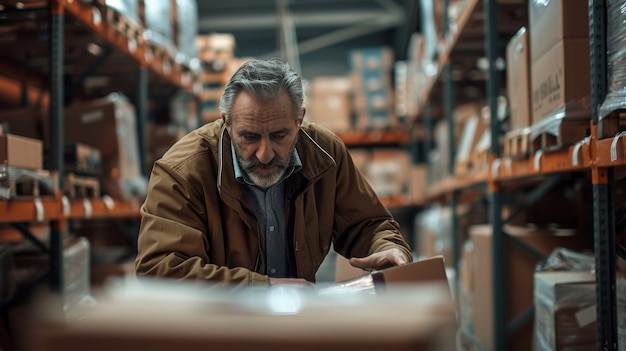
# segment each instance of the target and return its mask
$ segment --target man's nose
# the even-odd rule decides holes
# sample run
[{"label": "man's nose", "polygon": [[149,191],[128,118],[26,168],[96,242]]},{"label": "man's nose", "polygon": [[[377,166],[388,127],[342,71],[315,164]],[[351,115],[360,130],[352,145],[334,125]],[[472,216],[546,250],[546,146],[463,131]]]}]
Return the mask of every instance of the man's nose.
[{"label": "man's nose", "polygon": [[261,163],[266,164],[270,162],[274,157],[275,153],[273,152],[272,145],[271,141],[267,138],[263,137],[260,141],[259,147],[256,153],[256,157]]}]

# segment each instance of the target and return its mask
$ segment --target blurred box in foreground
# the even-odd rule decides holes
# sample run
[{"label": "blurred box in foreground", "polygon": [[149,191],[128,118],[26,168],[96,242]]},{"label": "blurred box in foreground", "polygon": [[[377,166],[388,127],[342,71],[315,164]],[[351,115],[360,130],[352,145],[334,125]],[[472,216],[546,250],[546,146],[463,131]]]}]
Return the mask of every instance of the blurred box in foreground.
[{"label": "blurred box in foreground", "polygon": [[[348,294],[320,293],[316,288],[287,285],[231,289],[164,280],[127,280],[117,286],[113,284],[95,307],[81,321],[74,323],[51,319],[43,319],[33,325],[26,351],[118,350],[122,351],[155,350],[252,350],[260,351],[295,350],[307,351],[320,350],[330,351],[361,350],[454,350],[456,322],[448,295],[442,292],[447,286],[430,283],[400,285],[381,294]],[[388,270],[412,268],[408,265]]]}]

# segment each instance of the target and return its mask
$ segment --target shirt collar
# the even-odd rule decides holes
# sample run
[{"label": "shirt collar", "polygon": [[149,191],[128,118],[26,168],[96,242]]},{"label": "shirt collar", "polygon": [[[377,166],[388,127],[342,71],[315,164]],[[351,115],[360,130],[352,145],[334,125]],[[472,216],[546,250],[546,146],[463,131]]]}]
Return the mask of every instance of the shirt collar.
[{"label": "shirt collar", "polygon": [[[242,184],[254,185],[256,186],[242,170],[237,158],[233,142],[231,141],[231,153],[233,162],[235,179]],[[295,148],[293,153],[288,166],[285,172],[281,178],[277,183],[278,184],[285,180],[292,174],[301,170],[302,168],[302,163],[298,152]]]}]

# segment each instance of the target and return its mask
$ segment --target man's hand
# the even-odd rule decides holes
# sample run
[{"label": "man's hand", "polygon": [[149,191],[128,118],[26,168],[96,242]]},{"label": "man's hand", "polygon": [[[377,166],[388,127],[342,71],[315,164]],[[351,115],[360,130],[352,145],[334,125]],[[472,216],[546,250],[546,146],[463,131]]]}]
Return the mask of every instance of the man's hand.
[{"label": "man's hand", "polygon": [[366,270],[370,271],[376,269],[380,269],[387,268],[393,266],[398,266],[403,265],[408,263],[402,251],[396,248],[383,251],[361,258],[352,258],[348,261],[352,266]]}]

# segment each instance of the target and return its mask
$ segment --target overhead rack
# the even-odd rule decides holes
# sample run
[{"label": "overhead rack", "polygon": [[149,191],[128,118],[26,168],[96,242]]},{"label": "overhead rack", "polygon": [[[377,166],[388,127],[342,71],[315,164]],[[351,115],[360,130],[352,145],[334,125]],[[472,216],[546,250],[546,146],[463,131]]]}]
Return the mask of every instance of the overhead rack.
[{"label": "overhead rack", "polygon": [[[452,175],[444,179],[433,179],[426,194],[426,203],[445,202],[457,213],[457,204],[476,198],[465,195],[478,193],[487,203],[492,232],[493,292],[493,350],[507,350],[507,337],[515,327],[532,316],[532,311],[516,317],[511,323],[507,323],[504,278],[504,259],[505,251],[503,225],[507,219],[502,218],[503,195],[509,191],[528,190],[528,185],[550,183],[567,179],[560,176],[570,173],[583,174],[593,188],[593,198],[589,202],[593,213],[594,251],[596,263],[596,296],[597,350],[617,350],[616,256],[614,192],[615,170],[623,171],[626,161],[626,136],[622,132],[608,137],[597,132],[601,123],[597,109],[592,109],[590,117],[590,135],[577,143],[554,150],[539,150],[524,158],[501,157],[499,148],[500,126],[497,117],[497,99],[501,91],[500,83],[502,72],[497,68],[502,56],[503,40],[509,40],[520,27],[528,25],[522,16],[515,18],[506,16],[528,10],[528,0],[467,0],[456,22],[444,26],[447,30],[437,62],[437,71],[426,79],[426,89],[418,95],[418,114],[414,119],[424,121],[424,125],[432,131],[434,121],[444,119],[450,128],[453,124],[452,107],[465,100],[459,100],[458,88],[465,84],[457,79],[460,72],[452,73],[465,59],[476,60],[480,59],[485,61],[484,96],[490,115],[491,147],[485,161],[468,170],[465,174]],[[606,33],[606,0],[589,0],[589,17],[592,96],[592,106],[599,106],[606,97],[607,80]],[[461,246],[456,234],[452,238],[454,265],[458,269]],[[455,174],[452,127],[450,129],[450,155],[449,174]],[[458,219],[452,215],[452,233],[458,233]],[[447,10],[448,1],[444,1],[444,14]],[[542,184],[533,190],[541,189]]]}]

